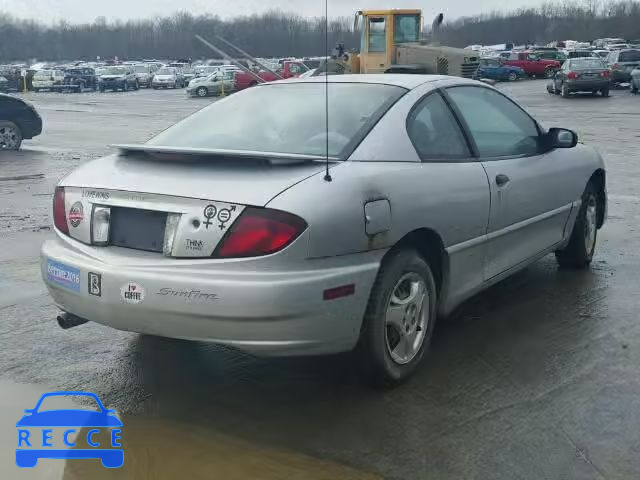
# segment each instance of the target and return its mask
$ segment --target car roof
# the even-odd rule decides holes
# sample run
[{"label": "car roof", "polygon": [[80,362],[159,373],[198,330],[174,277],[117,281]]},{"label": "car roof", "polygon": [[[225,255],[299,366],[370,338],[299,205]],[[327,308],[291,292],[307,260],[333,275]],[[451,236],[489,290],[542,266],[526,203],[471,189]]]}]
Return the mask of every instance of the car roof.
[{"label": "car roof", "polygon": [[290,83],[355,83],[392,85],[405,88],[411,90],[423,84],[451,78],[451,77],[443,75],[402,74],[345,74],[341,75],[335,75],[301,78],[296,78],[272,82],[269,83],[279,83],[283,82]]}]

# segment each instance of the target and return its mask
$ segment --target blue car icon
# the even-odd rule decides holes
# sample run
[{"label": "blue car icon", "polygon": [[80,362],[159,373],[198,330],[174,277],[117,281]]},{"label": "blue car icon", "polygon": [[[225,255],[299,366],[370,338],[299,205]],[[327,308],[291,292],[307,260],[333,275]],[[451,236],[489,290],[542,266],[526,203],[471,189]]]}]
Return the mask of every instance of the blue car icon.
[{"label": "blue car icon", "polygon": [[[15,424],[19,429],[19,438],[18,447],[25,446],[31,447],[30,434],[33,428],[43,428],[41,435],[34,435],[34,444],[42,437],[42,448],[16,448],[16,464],[20,467],[34,467],[40,458],[63,459],[100,459],[104,467],[117,468],[122,466],[124,461],[124,453],[122,449],[89,448],[85,449],[53,449],[51,443],[44,443],[50,438],[48,429],[58,427],[104,427],[113,429],[111,447],[120,446],[117,442],[122,424],[112,409],[106,409],[96,394],[89,392],[73,391],[48,392],[42,395],[34,408],[25,410],[25,415]],[[43,401],[48,397],[63,396],[69,395],[90,397],[94,399],[98,406],[100,411],[73,409],[65,409],[42,411],[38,411]],[[98,448],[99,444],[92,441],[92,434],[100,431],[92,429],[87,432],[87,443]],[[71,428],[64,433],[64,443],[68,446],[76,446],[68,442],[68,432],[76,433],[75,429]]]}]

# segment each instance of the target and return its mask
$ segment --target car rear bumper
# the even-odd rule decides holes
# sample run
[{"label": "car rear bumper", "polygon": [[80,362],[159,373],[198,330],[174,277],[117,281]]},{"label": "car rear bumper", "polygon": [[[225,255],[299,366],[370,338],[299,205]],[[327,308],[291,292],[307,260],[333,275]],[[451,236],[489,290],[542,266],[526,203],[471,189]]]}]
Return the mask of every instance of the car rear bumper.
[{"label": "car rear bumper", "polygon": [[[383,251],[306,261],[302,264],[280,271],[253,268],[242,269],[212,260],[179,260],[152,256],[147,264],[132,266],[124,260],[115,264],[107,264],[91,255],[91,248],[69,239],[58,237],[43,244],[41,255],[41,272],[50,294],[61,309],[79,317],[118,329],[160,336],[225,344],[259,355],[297,355],[334,353],[351,350],[357,342],[370,291],[378,270]],[[78,291],[66,288],[48,279],[48,259],[80,271]],[[134,304],[125,302],[122,291],[130,281],[144,288],[143,300]],[[324,290],[350,284],[355,284],[355,294],[332,300],[323,300]],[[89,295],[89,272],[101,275],[101,296]]]},{"label": "car rear bumper", "polygon": [[99,83],[99,87],[105,89],[123,88],[125,84],[125,80],[120,80],[116,81],[103,81]]},{"label": "car rear bumper", "polygon": [[587,91],[600,90],[609,87],[610,83],[608,79],[600,78],[593,78],[595,79],[571,80],[567,80],[566,84],[569,90],[573,92],[582,91]]}]

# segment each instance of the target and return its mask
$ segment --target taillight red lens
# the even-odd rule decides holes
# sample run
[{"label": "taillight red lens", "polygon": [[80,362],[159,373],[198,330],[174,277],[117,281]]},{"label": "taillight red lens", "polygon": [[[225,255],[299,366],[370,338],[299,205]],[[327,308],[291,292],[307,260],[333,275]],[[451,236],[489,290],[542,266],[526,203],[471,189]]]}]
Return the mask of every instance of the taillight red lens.
[{"label": "taillight red lens", "polygon": [[307,227],[306,222],[297,216],[281,211],[248,207],[242,213],[227,233],[214,253],[214,257],[224,258],[261,256],[271,254],[281,250],[293,242]]},{"label": "taillight red lens", "polygon": [[570,79],[576,79],[578,76],[576,72],[570,72],[567,74],[567,78]]},{"label": "taillight red lens", "polygon": [[65,193],[63,187],[56,187],[54,195],[53,204],[53,210],[54,224],[57,229],[65,234],[69,234],[69,230],[66,217],[65,202]]},{"label": "taillight red lens", "polygon": [[601,73],[601,76],[606,78],[610,77],[610,72],[607,70],[606,70]]},{"label": "taillight red lens", "polygon": [[620,65],[616,63],[612,65],[612,69],[615,70],[616,70],[620,69]]}]

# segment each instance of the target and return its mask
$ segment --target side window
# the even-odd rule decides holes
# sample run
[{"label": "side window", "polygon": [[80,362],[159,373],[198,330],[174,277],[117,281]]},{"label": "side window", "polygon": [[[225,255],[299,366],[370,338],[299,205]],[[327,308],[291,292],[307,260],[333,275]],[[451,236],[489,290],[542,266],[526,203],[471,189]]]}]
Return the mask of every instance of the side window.
[{"label": "side window", "polygon": [[368,52],[373,53],[380,53],[386,51],[386,19],[383,17],[371,17],[369,20],[369,37]]},{"label": "side window", "polygon": [[432,93],[420,101],[409,116],[407,123],[407,132],[418,154],[422,160],[433,160],[471,157],[466,141],[451,111],[439,93]]},{"label": "side window", "polygon": [[481,87],[471,87],[464,86],[448,88],[447,92],[465,121],[477,147],[480,157],[493,157],[534,155],[540,153],[540,141],[538,128],[534,120],[525,112],[511,101],[492,89]]}]

